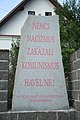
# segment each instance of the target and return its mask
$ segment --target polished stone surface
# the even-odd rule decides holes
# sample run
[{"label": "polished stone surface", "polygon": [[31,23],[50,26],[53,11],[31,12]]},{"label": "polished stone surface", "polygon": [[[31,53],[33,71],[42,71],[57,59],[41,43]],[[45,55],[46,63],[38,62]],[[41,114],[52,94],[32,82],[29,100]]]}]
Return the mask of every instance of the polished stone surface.
[{"label": "polished stone surface", "polygon": [[7,62],[0,62],[0,70],[8,70],[9,68],[9,63]]},{"label": "polished stone surface", "polygon": [[8,80],[8,71],[0,71],[0,80]]},{"label": "polished stone surface", "polygon": [[7,90],[8,88],[8,81],[0,81],[0,90]]},{"label": "polished stone surface", "polygon": [[9,60],[9,51],[7,50],[0,50],[0,60]]},{"label": "polished stone surface", "polygon": [[0,112],[7,112],[7,102],[0,102]]},{"label": "polished stone surface", "polygon": [[8,92],[0,92],[0,101],[7,101],[8,94],[6,93]]}]

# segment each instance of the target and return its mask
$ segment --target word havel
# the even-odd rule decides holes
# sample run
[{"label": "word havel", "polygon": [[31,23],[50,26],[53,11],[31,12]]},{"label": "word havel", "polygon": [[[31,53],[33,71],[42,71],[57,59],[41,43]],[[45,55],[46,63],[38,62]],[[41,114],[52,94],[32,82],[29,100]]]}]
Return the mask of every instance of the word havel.
[{"label": "word havel", "polygon": [[25,86],[28,87],[44,87],[42,86],[47,87],[54,86],[54,80],[52,79],[41,79],[37,78],[39,79],[25,79]]}]

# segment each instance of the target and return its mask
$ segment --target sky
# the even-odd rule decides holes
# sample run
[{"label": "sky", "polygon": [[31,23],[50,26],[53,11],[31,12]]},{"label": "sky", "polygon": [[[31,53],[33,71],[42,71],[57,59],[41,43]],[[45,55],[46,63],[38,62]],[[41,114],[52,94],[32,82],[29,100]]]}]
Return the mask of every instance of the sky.
[{"label": "sky", "polygon": [[[8,15],[8,11],[9,12],[21,1],[23,0],[0,0],[0,21],[7,13]],[[66,1],[64,0],[58,0],[62,5],[63,1]]]}]

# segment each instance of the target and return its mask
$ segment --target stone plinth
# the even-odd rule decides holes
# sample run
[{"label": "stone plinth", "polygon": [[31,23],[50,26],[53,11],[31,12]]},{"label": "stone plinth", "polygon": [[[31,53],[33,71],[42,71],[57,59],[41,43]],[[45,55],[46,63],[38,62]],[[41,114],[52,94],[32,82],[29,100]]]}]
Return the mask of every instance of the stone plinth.
[{"label": "stone plinth", "polygon": [[31,111],[26,112],[26,111],[21,112],[15,111],[17,112],[6,112],[0,113],[0,120],[28,120],[26,119],[31,120],[79,120],[80,115],[79,117],[80,114],[78,113],[74,110],[58,110],[60,111],[57,110],[55,111],[42,111],[34,112],[36,111],[29,112]]}]

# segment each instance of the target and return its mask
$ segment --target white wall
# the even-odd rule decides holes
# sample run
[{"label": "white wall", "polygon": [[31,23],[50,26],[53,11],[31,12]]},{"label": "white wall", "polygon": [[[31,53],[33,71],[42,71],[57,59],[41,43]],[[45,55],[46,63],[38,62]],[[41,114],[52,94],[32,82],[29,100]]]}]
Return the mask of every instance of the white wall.
[{"label": "white wall", "polygon": [[10,50],[12,41],[16,41],[18,38],[20,41],[20,37],[18,36],[0,36],[0,49],[3,49]]},{"label": "white wall", "polygon": [[25,21],[26,20],[28,15],[28,11],[35,11],[35,14],[38,15],[40,14],[44,16],[45,14],[45,12],[52,12],[54,16],[55,12],[54,14],[54,7],[49,0],[31,0],[30,2],[26,4],[23,11],[20,11],[15,14],[9,21],[8,19],[8,22],[3,25],[0,29],[0,34],[7,35],[21,35],[21,28],[23,25]]},{"label": "white wall", "polygon": [[11,45],[11,43],[12,37],[4,36],[0,36],[0,49],[10,49]]}]

